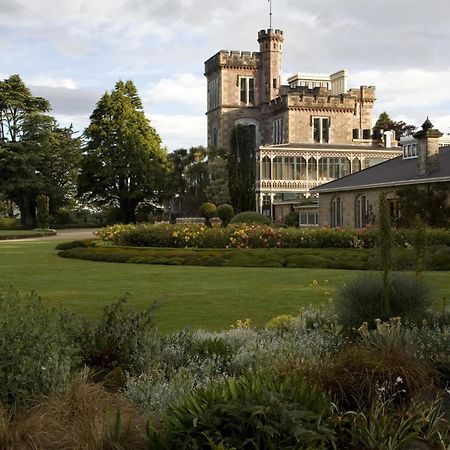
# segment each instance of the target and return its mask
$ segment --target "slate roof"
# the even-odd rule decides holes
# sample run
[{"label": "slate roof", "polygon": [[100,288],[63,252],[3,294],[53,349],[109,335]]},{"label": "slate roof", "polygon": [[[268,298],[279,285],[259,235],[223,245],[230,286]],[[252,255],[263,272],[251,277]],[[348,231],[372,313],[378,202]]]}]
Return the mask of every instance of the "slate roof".
[{"label": "slate roof", "polygon": [[435,182],[450,181],[450,146],[440,148],[439,157],[440,168],[425,176],[418,176],[417,171],[418,158],[405,159],[401,156],[378,164],[350,175],[340,178],[317,187],[310,190],[312,192],[327,192],[353,190],[387,186],[391,186],[414,184]]}]

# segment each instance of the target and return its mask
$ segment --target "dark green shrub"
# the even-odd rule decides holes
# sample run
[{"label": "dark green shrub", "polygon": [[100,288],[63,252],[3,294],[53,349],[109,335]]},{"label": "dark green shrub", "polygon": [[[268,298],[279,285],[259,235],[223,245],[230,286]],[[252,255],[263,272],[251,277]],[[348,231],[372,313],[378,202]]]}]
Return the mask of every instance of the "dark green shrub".
[{"label": "dark green shrub", "polygon": [[85,248],[89,247],[91,243],[85,241],[75,240],[77,241],[66,242],[58,244],[55,248],[57,250],[66,250],[74,248]]},{"label": "dark green shrub", "polygon": [[222,204],[217,207],[217,215],[222,222],[222,226],[225,227],[229,224],[234,215],[234,211],[232,206],[228,204]]},{"label": "dark green shrub", "polygon": [[36,223],[38,228],[45,229],[49,229],[49,200],[48,196],[42,195],[38,195],[36,198]]},{"label": "dark green shrub", "polygon": [[237,379],[228,379],[223,382],[191,393],[185,402],[171,407],[165,422],[165,427],[160,436],[150,436],[150,446],[163,442],[170,448],[201,449],[211,449],[211,443],[227,448],[261,450],[327,448],[336,438],[328,420],[330,413],[330,402],[322,392],[311,386],[302,378],[296,376],[268,375],[251,374]]},{"label": "dark green shrub", "polygon": [[349,281],[337,290],[335,305],[336,314],[340,323],[347,327],[359,327],[364,321],[372,325],[375,319],[387,320],[391,317],[400,317],[404,320],[415,322],[420,321],[430,313],[432,302],[432,290],[427,284],[412,277],[397,273],[390,275],[389,286],[390,312],[389,316],[384,313],[383,302],[383,280],[380,276],[372,275],[364,275]]},{"label": "dark green shrub", "polygon": [[299,225],[299,213],[295,211],[291,211],[286,217],[284,221],[284,224],[289,227],[298,227]]},{"label": "dark green shrub", "polygon": [[154,323],[154,306],[144,311],[133,311],[127,304],[126,299],[122,298],[114,304],[105,306],[102,317],[96,327],[90,331],[90,335],[86,340],[83,348],[85,363],[91,367],[100,369],[100,375],[103,375],[118,367],[133,374],[143,372],[151,362],[158,345],[158,335]]},{"label": "dark green shrub", "polygon": [[248,211],[237,214],[233,217],[230,222],[232,224],[252,223],[256,224],[265,225],[270,225],[272,221],[268,217],[262,214],[252,211]]},{"label": "dark green shrub", "polygon": [[207,202],[208,203],[203,203],[200,208],[200,212],[201,216],[205,218],[205,222],[207,226],[211,227],[212,226],[210,220],[211,219],[216,215],[217,211],[217,209],[215,205],[211,203]]},{"label": "dark green shrub", "polygon": [[14,291],[0,292],[0,402],[10,405],[14,404],[18,405],[32,401],[34,397],[43,396],[53,391],[61,391],[68,387],[71,381],[71,373],[81,362],[79,342],[82,327],[74,317],[64,312],[51,308],[45,307],[34,293],[24,298]]}]

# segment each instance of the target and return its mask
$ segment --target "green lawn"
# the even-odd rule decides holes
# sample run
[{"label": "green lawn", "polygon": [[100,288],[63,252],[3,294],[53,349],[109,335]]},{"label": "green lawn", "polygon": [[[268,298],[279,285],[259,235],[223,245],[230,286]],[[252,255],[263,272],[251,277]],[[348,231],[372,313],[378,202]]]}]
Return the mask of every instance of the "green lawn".
[{"label": "green lawn", "polygon": [[[15,242],[0,242],[0,287],[5,288],[12,285],[23,291],[36,290],[47,304],[62,304],[89,317],[95,317],[99,315],[104,305],[113,302],[128,292],[131,296],[129,302],[139,308],[144,308],[157,300],[160,306],[156,313],[158,326],[164,333],[185,327],[213,329],[227,328],[238,319],[250,318],[256,324],[261,324],[272,317],[281,314],[296,314],[300,308],[324,302],[331,296],[335,286],[358,273],[356,271],[276,268],[208,267],[142,265],[94,262],[59,258],[54,248],[57,243],[53,241]],[[450,297],[450,277],[448,272],[429,272],[427,277],[437,289],[437,298]],[[317,280],[318,284],[314,285],[313,280]]]}]

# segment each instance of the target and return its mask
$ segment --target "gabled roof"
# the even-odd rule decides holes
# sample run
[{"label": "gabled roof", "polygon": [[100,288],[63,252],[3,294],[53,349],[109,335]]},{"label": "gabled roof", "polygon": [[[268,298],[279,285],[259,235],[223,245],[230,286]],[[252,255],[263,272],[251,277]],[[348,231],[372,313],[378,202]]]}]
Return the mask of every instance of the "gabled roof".
[{"label": "gabled roof", "polygon": [[327,183],[312,189],[311,192],[328,192],[354,190],[381,187],[397,186],[415,184],[450,181],[450,146],[440,148],[439,159],[440,167],[427,176],[419,176],[417,170],[418,158],[403,159],[403,157],[398,157],[381,163],[363,170]]}]

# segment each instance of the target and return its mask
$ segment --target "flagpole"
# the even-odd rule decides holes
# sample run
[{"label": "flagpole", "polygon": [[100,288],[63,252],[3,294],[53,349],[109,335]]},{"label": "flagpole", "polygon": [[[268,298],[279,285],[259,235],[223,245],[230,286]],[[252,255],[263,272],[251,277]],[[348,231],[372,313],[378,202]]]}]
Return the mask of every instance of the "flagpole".
[{"label": "flagpole", "polygon": [[272,0],[268,0],[269,2],[269,14],[270,24],[269,29],[272,29]]}]

